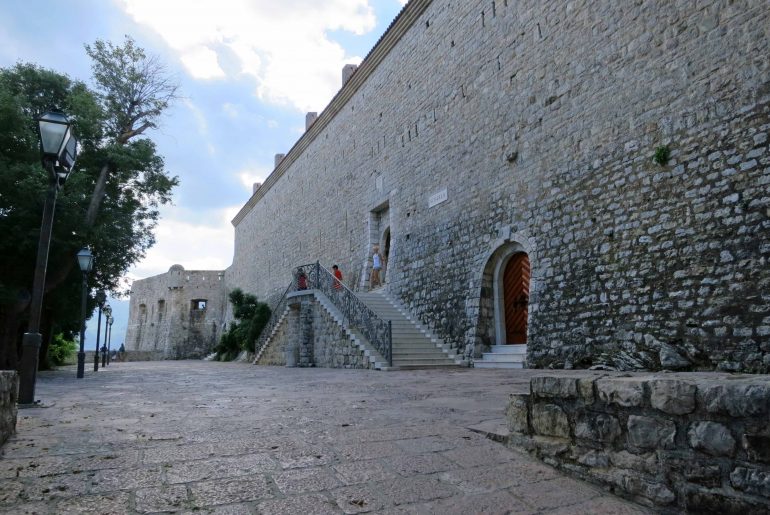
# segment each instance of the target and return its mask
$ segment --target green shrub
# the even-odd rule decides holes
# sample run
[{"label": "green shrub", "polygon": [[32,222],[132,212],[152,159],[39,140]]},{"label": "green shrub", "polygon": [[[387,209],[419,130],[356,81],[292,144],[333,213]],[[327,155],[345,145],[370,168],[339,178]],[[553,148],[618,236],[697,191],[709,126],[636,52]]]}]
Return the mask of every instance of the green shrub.
[{"label": "green shrub", "polygon": [[54,336],[48,350],[48,357],[51,364],[55,366],[61,366],[72,362],[78,348],[77,343],[73,340],[67,340],[62,333],[54,335]]},{"label": "green shrub", "polygon": [[233,313],[236,320],[222,336],[215,350],[217,354],[216,359],[222,361],[229,361],[236,358],[243,349],[253,353],[255,343],[270,318],[271,311],[268,305],[258,301],[256,296],[244,293],[239,289],[235,289],[229,294],[229,299],[233,306]]}]

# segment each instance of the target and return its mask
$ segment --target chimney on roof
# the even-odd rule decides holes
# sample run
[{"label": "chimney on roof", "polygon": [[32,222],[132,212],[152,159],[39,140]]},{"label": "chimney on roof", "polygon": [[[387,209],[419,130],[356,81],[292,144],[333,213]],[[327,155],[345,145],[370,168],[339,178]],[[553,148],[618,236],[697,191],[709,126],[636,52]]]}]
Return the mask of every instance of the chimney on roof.
[{"label": "chimney on roof", "polygon": [[262,183],[260,182],[256,182],[254,183],[253,184],[253,190],[252,194],[256,193],[257,190],[261,187]]},{"label": "chimney on roof", "polygon": [[311,127],[318,117],[318,113],[316,112],[308,112],[306,115],[305,125],[306,127],[306,131]]},{"label": "chimney on roof", "polygon": [[284,159],[285,155],[286,154],[278,153],[280,154],[275,154],[275,158],[274,167],[277,168],[282,160]]},{"label": "chimney on roof", "polygon": [[344,86],[351,77],[355,72],[359,66],[352,64],[346,64],[342,70],[342,85]]}]

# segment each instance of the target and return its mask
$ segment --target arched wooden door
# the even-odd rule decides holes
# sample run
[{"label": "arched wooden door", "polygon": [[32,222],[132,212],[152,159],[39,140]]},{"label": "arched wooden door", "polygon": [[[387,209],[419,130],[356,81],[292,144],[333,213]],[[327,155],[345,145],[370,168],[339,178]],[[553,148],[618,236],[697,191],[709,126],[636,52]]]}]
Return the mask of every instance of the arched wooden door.
[{"label": "arched wooden door", "polygon": [[521,252],[510,257],[503,274],[504,306],[506,344],[527,344],[527,322],[530,281],[530,262],[527,253]]}]

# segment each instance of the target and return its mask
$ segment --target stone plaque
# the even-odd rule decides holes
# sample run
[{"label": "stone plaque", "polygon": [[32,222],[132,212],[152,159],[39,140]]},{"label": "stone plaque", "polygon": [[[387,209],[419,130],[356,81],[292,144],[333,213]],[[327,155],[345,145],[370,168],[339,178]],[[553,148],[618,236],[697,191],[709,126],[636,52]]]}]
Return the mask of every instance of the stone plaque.
[{"label": "stone plaque", "polygon": [[429,197],[428,207],[430,208],[435,206],[444,202],[448,199],[447,190],[448,189],[444,188],[443,189],[435,193]]}]

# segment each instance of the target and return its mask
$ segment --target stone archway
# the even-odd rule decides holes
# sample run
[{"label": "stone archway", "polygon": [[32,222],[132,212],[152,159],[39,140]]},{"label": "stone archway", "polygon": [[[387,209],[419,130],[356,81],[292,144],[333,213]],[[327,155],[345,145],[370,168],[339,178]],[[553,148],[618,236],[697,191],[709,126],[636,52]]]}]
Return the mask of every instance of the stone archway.
[{"label": "stone archway", "polygon": [[[502,346],[519,345],[517,352],[525,352],[525,346],[528,340],[528,327],[532,312],[530,301],[530,295],[534,279],[530,262],[534,250],[528,240],[524,238],[520,242],[512,238],[500,239],[492,245],[479,279],[480,293],[478,307],[478,322],[473,352],[474,358],[480,358],[483,353]],[[506,287],[506,274],[508,278],[508,287]]]}]

